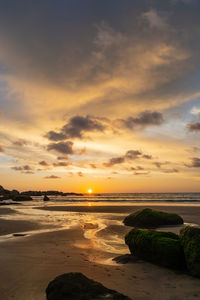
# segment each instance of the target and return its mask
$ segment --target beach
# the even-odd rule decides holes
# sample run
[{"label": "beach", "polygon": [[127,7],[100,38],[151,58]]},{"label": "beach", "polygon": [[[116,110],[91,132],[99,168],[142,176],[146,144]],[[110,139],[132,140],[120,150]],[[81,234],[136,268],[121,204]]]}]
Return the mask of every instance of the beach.
[{"label": "beach", "polygon": [[[78,206],[53,206],[32,208],[34,216],[34,211],[45,213],[46,218],[50,218],[51,222],[47,223],[39,221],[42,215],[36,221],[36,217],[32,218],[29,211],[28,217],[19,212],[19,208],[0,208],[0,225],[2,229],[5,225],[5,231],[1,230],[0,259],[1,270],[0,287],[1,299],[40,300],[45,300],[45,290],[49,282],[61,274],[71,272],[81,272],[88,277],[100,282],[108,288],[117,290],[133,299],[198,299],[200,295],[199,279],[180,272],[161,267],[139,260],[125,264],[118,264],[111,259],[121,255],[129,253],[128,247],[124,244],[124,236],[132,228],[123,225],[122,221],[125,215],[144,207],[144,205],[119,206],[97,205],[92,207],[84,205]],[[160,206],[147,206],[166,211],[175,212],[181,215],[186,223],[200,224],[199,218],[200,206]],[[180,227],[164,228],[178,233]],[[23,232],[26,236],[13,236],[13,233]],[[56,217],[60,221],[52,223],[52,219]],[[62,226],[57,224],[62,221]],[[63,225],[66,218],[66,226]]]}]

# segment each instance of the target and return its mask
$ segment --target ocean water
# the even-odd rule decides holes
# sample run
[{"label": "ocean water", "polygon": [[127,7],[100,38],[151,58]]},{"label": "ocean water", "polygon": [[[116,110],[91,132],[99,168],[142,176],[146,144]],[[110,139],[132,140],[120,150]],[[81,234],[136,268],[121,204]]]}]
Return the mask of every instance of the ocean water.
[{"label": "ocean water", "polygon": [[[155,203],[159,204],[166,203],[182,204],[180,203],[195,204],[200,204],[200,193],[102,193],[100,194],[84,194],[80,196],[78,195],[56,196],[49,196],[50,201],[47,203],[53,205],[58,204],[73,205],[79,205],[84,204],[89,202],[92,203],[96,203],[104,205],[107,203],[115,205],[124,205],[148,203]],[[36,196],[38,197],[32,197],[35,202],[43,201],[43,197]]]}]

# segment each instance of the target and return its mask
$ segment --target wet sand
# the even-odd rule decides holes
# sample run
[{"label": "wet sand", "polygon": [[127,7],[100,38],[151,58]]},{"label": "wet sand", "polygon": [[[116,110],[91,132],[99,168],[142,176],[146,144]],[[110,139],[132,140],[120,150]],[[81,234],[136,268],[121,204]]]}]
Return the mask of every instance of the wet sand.
[{"label": "wet sand", "polygon": [[[100,244],[98,244],[98,237],[103,240],[113,236],[123,237],[130,228],[122,225],[109,225],[96,233],[97,241],[92,234],[87,239],[82,226],[78,224],[69,230],[55,230],[50,232],[15,238],[0,243],[0,263],[1,267],[0,286],[1,299],[6,300],[14,299],[18,300],[45,300],[45,290],[50,280],[63,273],[79,271],[83,273],[87,276],[102,283],[109,288],[114,289],[129,296],[133,299],[140,300],[146,299],[165,300],[200,299],[200,280],[179,272],[159,267],[152,264],[141,261],[123,265],[112,262],[112,259],[120,254],[115,250],[109,251]],[[200,207],[156,207],[159,209],[178,212],[184,217],[185,222],[200,223],[199,219]],[[117,219],[122,220],[124,216],[120,206]],[[124,244],[123,253],[130,253]],[[138,206],[130,209],[132,211],[137,210]],[[113,209],[109,208],[108,209],[110,215]],[[89,233],[94,233],[91,228]],[[86,209],[83,206],[82,212]],[[115,213],[118,208],[114,208]],[[107,207],[103,207],[105,211]]]}]

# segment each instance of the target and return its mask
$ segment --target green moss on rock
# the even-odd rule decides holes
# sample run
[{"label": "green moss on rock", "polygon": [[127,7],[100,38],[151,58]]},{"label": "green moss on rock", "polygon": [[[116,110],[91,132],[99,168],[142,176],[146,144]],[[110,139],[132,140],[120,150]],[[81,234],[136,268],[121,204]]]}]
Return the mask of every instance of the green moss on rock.
[{"label": "green moss on rock", "polygon": [[184,256],[180,241],[178,235],[170,232],[159,231],[155,231],[143,229],[132,229],[125,237],[125,241],[129,248],[131,253],[132,254],[141,259],[163,266],[175,269],[181,269],[185,268]]},{"label": "green moss on rock", "polygon": [[181,230],[180,235],[180,240],[183,247],[187,268],[189,273],[194,276],[200,277],[200,227],[195,227],[187,226]]},{"label": "green moss on rock", "polygon": [[113,290],[108,289],[101,284],[88,278],[81,273],[69,273],[58,276],[54,280],[50,282],[46,290],[47,300],[92,300],[131,300],[130,298],[119,293]]},{"label": "green moss on rock", "polygon": [[161,226],[170,225],[174,225],[183,224],[183,219],[178,215],[177,214],[164,212],[150,209],[146,208],[131,214],[124,219],[124,224],[128,226],[144,228],[155,228]]}]

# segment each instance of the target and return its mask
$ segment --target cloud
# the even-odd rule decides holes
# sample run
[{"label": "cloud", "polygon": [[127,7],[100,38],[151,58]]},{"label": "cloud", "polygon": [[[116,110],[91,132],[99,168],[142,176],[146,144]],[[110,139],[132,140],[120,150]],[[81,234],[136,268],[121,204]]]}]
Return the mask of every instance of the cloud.
[{"label": "cloud", "polygon": [[10,168],[14,170],[17,171],[32,171],[32,169],[29,165],[25,165],[23,166],[15,166]]},{"label": "cloud", "polygon": [[127,161],[128,160],[135,160],[139,158],[151,159],[152,156],[146,154],[142,155],[142,152],[138,150],[128,150],[125,154],[124,156],[116,157],[110,159],[107,163],[103,163],[104,166],[107,167],[111,167],[117,164],[121,164]]},{"label": "cloud", "polygon": [[105,127],[105,126],[100,123],[100,121],[90,116],[85,116],[87,117],[81,116],[75,116],[71,118],[67,124],[63,126],[62,130],[66,135],[67,138],[82,138],[84,132],[99,131],[104,131]]},{"label": "cloud", "polygon": [[134,172],[134,175],[138,176],[143,175],[147,175],[151,172],[147,171],[145,172]]},{"label": "cloud", "polygon": [[180,171],[178,169],[174,168],[172,169],[168,169],[162,171],[165,173],[177,173]]},{"label": "cloud", "polygon": [[124,157],[113,157],[115,158],[111,158],[107,163],[103,163],[104,166],[107,167],[111,167],[117,164],[121,164],[124,163],[125,159]]},{"label": "cloud", "polygon": [[66,155],[64,156],[59,156],[58,155],[57,160],[68,160],[68,156]]},{"label": "cloud", "polygon": [[72,138],[77,138],[81,139],[84,137],[84,133],[88,132],[99,131],[101,132],[105,130],[106,126],[102,122],[101,120],[91,116],[82,116],[78,115],[69,119],[69,122],[64,125],[60,130],[60,132],[50,131],[44,136],[50,140],[57,141]]},{"label": "cloud", "polygon": [[127,159],[133,160],[136,159],[142,155],[142,152],[137,150],[130,150],[126,152],[125,157]]},{"label": "cloud", "polygon": [[49,151],[54,150],[63,154],[73,154],[73,150],[72,148],[73,146],[73,142],[69,141],[66,142],[52,143],[47,146],[47,150]]},{"label": "cloud", "polygon": [[152,126],[152,125],[156,126],[161,125],[164,121],[163,115],[159,112],[158,112],[145,111],[141,113],[136,117],[130,117],[124,120],[121,120],[121,121],[124,125],[126,127],[130,129],[133,129],[139,127],[139,128],[148,126]]},{"label": "cloud", "polygon": [[40,161],[39,164],[43,166],[48,167],[49,165],[46,161],[42,160],[44,161]]},{"label": "cloud", "polygon": [[152,159],[152,155],[144,154],[142,157],[149,160]]},{"label": "cloud", "polygon": [[65,162],[60,162],[56,163],[53,163],[53,166],[56,167],[64,167],[69,165],[69,163]]},{"label": "cloud", "polygon": [[54,131],[50,131],[44,136],[50,140],[55,141],[65,140],[66,139],[66,135],[63,133],[58,133]]},{"label": "cloud", "polygon": [[21,139],[18,140],[13,142],[13,145],[21,147],[25,146],[29,143],[25,140]]},{"label": "cloud", "polygon": [[196,157],[194,157],[190,160],[192,160],[192,164],[188,166],[190,167],[199,168],[200,166],[200,158]]},{"label": "cloud", "polygon": [[12,170],[19,171],[24,174],[34,174],[33,170],[29,165],[25,165],[23,166],[17,166],[11,167]]},{"label": "cloud", "polygon": [[97,167],[95,164],[91,163],[90,166],[91,168],[96,169]]},{"label": "cloud", "polygon": [[44,179],[60,179],[61,177],[54,175],[48,175],[50,176],[45,176]]},{"label": "cloud", "polygon": [[164,164],[165,165],[170,163],[167,161],[163,162],[153,162],[153,163],[157,168],[161,168]]},{"label": "cloud", "polygon": [[4,149],[1,145],[0,148],[0,152],[4,152]]},{"label": "cloud", "polygon": [[153,28],[160,29],[165,29],[169,27],[166,16],[161,15],[161,13],[159,13],[154,9],[150,9],[150,10],[142,14],[142,18],[147,21],[148,25],[153,29]]},{"label": "cloud", "polygon": [[197,123],[189,123],[187,126],[187,127],[189,130],[190,131],[200,131],[200,122],[195,122]]}]

